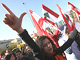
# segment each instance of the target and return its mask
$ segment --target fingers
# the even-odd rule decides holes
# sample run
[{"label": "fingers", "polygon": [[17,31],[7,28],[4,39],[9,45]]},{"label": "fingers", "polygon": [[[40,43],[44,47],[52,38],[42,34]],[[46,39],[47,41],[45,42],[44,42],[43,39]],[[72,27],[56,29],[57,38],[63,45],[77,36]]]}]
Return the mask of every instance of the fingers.
[{"label": "fingers", "polygon": [[21,14],[20,19],[22,20],[25,14],[28,14],[25,12]]},{"label": "fingers", "polygon": [[1,3],[1,4],[10,14],[14,14],[13,13],[5,4]]},{"label": "fingers", "polygon": [[4,19],[3,22],[8,25],[13,25],[13,22],[9,14],[6,14]]}]

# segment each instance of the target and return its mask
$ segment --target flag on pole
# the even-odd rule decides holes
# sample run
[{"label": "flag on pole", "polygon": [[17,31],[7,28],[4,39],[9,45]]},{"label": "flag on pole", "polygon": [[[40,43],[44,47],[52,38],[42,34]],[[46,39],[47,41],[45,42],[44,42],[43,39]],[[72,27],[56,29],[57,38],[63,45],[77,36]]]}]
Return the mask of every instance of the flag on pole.
[{"label": "flag on pole", "polygon": [[64,13],[61,8],[60,8],[58,4],[57,5],[57,6],[62,16],[64,21],[67,25],[69,28],[71,32],[72,30],[72,23],[68,15],[66,14],[64,14]]},{"label": "flag on pole", "polygon": [[[51,38],[51,39],[56,46],[57,46],[56,42],[52,39],[53,38],[49,36],[48,32],[41,27],[38,22],[38,20],[43,19],[44,18],[41,18],[35,13],[31,10],[29,10],[30,13],[34,24],[38,33],[39,36],[45,35]],[[42,21],[43,20],[41,20],[41,21]]]},{"label": "flag on pole", "polygon": [[80,9],[79,9],[75,6],[69,2],[68,3],[68,9],[70,10],[74,10],[79,16],[80,14]]},{"label": "flag on pole", "polygon": [[57,23],[57,17],[58,19],[59,15],[44,5],[42,3],[42,8],[45,21],[46,21],[50,23],[53,25],[55,25],[56,21]]},{"label": "flag on pole", "polygon": [[43,34],[42,30],[38,22],[40,20],[44,21],[43,20],[43,19],[31,10],[29,10],[31,16],[34,24],[39,36],[42,36]]}]

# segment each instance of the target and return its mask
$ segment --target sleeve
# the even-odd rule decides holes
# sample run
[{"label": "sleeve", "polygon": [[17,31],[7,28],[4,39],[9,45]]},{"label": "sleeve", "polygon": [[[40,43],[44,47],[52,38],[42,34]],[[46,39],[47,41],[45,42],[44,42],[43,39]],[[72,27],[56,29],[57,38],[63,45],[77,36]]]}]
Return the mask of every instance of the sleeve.
[{"label": "sleeve", "polygon": [[[39,51],[39,48],[32,38],[31,38],[28,33],[24,28],[24,32],[23,32],[20,34],[19,35],[22,39],[33,51],[37,51],[38,53],[37,48]],[[35,49],[35,47],[36,47],[36,48]]]},{"label": "sleeve", "polygon": [[39,47],[38,46],[30,36],[26,30],[24,28],[24,31],[20,34],[19,35],[22,39],[30,48],[33,52],[35,56],[36,57],[40,59],[41,60],[46,60],[44,59]]},{"label": "sleeve", "polygon": [[77,34],[78,33],[76,29],[75,29],[70,33],[70,37],[69,38],[61,47],[57,48],[56,52],[61,53],[62,53],[69,47],[70,47],[73,42],[74,41]]},{"label": "sleeve", "polygon": [[75,40],[78,45],[79,49],[80,47],[80,40],[79,35],[78,38],[77,36]]}]

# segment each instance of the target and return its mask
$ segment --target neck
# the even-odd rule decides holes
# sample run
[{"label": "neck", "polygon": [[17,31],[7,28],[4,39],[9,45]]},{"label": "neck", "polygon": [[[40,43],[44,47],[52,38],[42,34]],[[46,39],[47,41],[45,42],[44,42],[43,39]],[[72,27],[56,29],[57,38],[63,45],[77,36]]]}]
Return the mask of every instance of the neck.
[{"label": "neck", "polygon": [[55,53],[56,52],[53,52],[47,55],[51,56],[55,54]]}]

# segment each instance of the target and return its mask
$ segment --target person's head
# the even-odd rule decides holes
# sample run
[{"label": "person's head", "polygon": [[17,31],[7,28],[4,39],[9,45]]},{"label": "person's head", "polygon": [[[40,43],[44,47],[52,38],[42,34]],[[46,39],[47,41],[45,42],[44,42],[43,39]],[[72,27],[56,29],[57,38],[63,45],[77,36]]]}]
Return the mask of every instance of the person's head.
[{"label": "person's head", "polygon": [[12,50],[13,49],[8,49],[7,51],[9,55],[13,53]]},{"label": "person's head", "polygon": [[77,15],[74,11],[73,14],[73,18],[76,23],[78,20],[79,20]]},{"label": "person's head", "polygon": [[23,56],[20,50],[18,50],[14,53],[16,53],[16,58],[18,59],[22,59]]},{"label": "person's head", "polygon": [[70,13],[71,18],[73,18],[74,22],[78,22],[79,21],[79,17],[77,13],[73,10],[71,10]]},{"label": "person's head", "polygon": [[70,28],[69,30],[68,26],[66,26],[65,33],[68,34],[70,33]]},{"label": "person's head", "polygon": [[33,51],[27,46],[26,45],[26,50],[25,48],[24,53],[28,54],[29,53]]},{"label": "person's head", "polygon": [[5,59],[8,60],[16,60],[16,58],[15,54],[10,54],[12,55],[7,55]]},{"label": "person's head", "polygon": [[53,45],[55,46],[52,41],[49,37],[45,36],[40,36],[36,41],[37,44],[40,48],[43,53],[49,54],[53,52],[53,49],[56,49],[54,48],[56,47],[53,48]]}]

